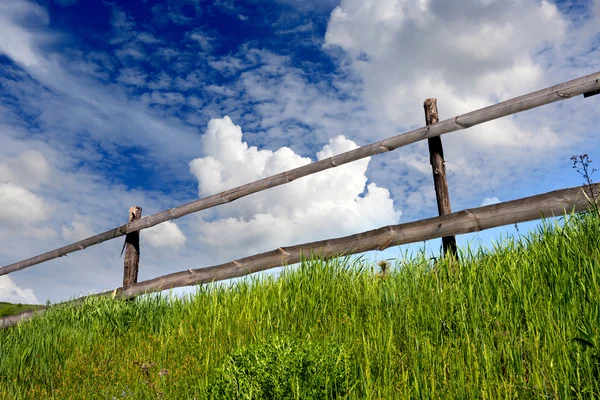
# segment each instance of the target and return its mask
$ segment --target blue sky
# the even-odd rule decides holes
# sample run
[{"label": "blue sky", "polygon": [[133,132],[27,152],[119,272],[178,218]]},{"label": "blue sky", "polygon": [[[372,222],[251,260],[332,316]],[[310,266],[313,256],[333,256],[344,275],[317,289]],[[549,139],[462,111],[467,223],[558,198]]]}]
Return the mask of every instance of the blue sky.
[{"label": "blue sky", "polygon": [[[5,265],[121,225],[131,205],[142,205],[144,216],[424,125],[422,102],[436,96],[442,119],[600,70],[600,1],[499,1],[463,0],[451,3],[439,0],[304,0],[160,0],[152,1],[17,0],[0,3],[0,241],[0,264]],[[207,266],[282,246],[339,236],[437,215],[426,142],[355,163],[142,232],[141,280],[189,268]],[[443,136],[452,206],[455,211],[494,201],[505,201],[583,183],[571,167],[570,155],[586,153],[597,159],[599,97],[577,98]],[[122,279],[121,241],[114,241],[0,278],[0,301],[26,302],[64,299],[120,286]],[[489,244],[501,232],[516,233],[514,226],[461,237],[459,241]],[[403,253],[396,248],[369,257],[388,258]],[[536,226],[529,223],[520,227],[521,233]],[[437,252],[438,240],[426,246]]]}]

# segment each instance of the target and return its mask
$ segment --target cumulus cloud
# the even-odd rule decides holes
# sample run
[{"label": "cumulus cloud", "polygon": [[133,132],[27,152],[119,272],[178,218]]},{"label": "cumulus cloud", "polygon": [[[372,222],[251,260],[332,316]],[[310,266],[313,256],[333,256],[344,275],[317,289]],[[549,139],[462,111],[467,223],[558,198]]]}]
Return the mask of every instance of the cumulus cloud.
[{"label": "cumulus cloud", "polygon": [[[232,247],[243,248],[247,254],[268,249],[274,247],[354,233],[399,222],[401,212],[395,209],[389,191],[373,183],[367,184],[366,174],[370,158],[361,160],[297,180],[289,184],[252,195],[230,204],[215,209],[212,216],[199,218],[197,228],[201,242],[210,246],[211,250],[225,252]],[[198,179],[199,196],[205,196],[311,163],[311,158],[302,157],[286,147],[273,151],[251,147],[244,141],[241,128],[233,123],[229,117],[210,120],[206,133],[201,138],[205,157],[190,161],[190,170]],[[342,136],[336,136],[316,154],[318,160],[357,148],[356,144]]]},{"label": "cumulus cloud", "polygon": [[[543,66],[534,60],[533,54],[563,37],[567,24],[554,5],[546,1],[529,1],[517,2],[465,0],[460,7],[442,0],[415,3],[407,0],[344,0],[332,12],[325,38],[326,46],[339,46],[354,59],[353,66],[365,81],[365,96],[375,113],[405,126],[423,124],[422,114],[413,112],[418,106],[417,102],[436,95],[445,115],[452,116],[501,100],[535,89],[543,82]],[[515,138],[506,139],[502,137],[510,133],[511,129],[500,129],[490,137],[499,137],[500,144],[513,143]]]},{"label": "cumulus cloud", "polygon": [[5,302],[16,303],[33,304],[37,304],[38,300],[35,295],[33,290],[28,288],[24,289],[16,285],[9,276],[3,275],[5,276],[0,276],[0,301]]},{"label": "cumulus cloud", "polygon": [[182,248],[187,239],[186,237],[177,225],[171,221],[167,221],[141,232],[144,242],[149,244],[152,247],[156,249],[169,249],[178,250]]},{"label": "cumulus cloud", "polygon": [[[517,3],[510,3],[494,0],[483,2],[476,0],[467,0],[459,7],[441,0],[421,2],[417,5],[407,0],[344,0],[332,13],[325,39],[328,45],[338,45],[357,59],[364,60],[363,68],[383,68],[393,61],[400,62],[397,74],[387,74],[382,79],[393,78],[393,85],[402,85],[422,76],[430,77],[436,71],[447,80],[476,84],[482,79],[498,76],[499,71],[513,72],[496,84],[504,91],[507,87],[520,90],[518,83],[509,80],[514,75],[535,76],[540,69],[532,60],[531,50],[551,43],[564,35],[566,23],[554,5],[546,1],[525,1]],[[428,48],[425,52],[406,53],[420,48]],[[414,71],[415,66],[424,66],[425,71]],[[473,76],[465,72],[473,72],[477,75]],[[488,94],[488,87],[483,91]]]},{"label": "cumulus cloud", "polygon": [[[467,0],[460,7],[441,0],[416,3],[404,0],[345,0],[332,12],[325,38],[326,47],[339,46],[352,58],[352,68],[364,81],[364,97],[372,113],[381,119],[403,127],[421,126],[424,122],[420,101],[436,96],[442,119],[473,110],[547,85],[543,65],[535,59],[535,54],[562,39],[565,34],[566,22],[555,6],[545,1],[508,2]],[[562,143],[559,135],[547,126],[538,126],[534,129],[527,129],[512,118],[506,118],[448,136],[445,140],[448,154],[458,160],[460,154],[471,169],[481,167],[468,152],[497,152],[498,148],[512,148],[502,158],[516,158],[528,149],[535,151],[555,149]],[[417,155],[410,155],[403,163],[422,172],[427,170]]]},{"label": "cumulus cloud", "polygon": [[[442,120],[542,88],[575,77],[572,70],[566,75],[549,72],[556,65],[564,65],[567,59],[577,60],[585,52],[565,51],[567,42],[576,45],[587,37],[598,37],[591,33],[575,32],[568,15],[561,13],[555,4],[547,1],[527,0],[517,2],[466,0],[459,5],[442,0],[412,2],[407,0],[342,0],[331,14],[323,47],[339,55],[350,76],[361,78],[355,85],[362,95],[368,110],[383,125],[405,130],[424,125],[422,102],[429,97],[437,97],[440,116]],[[570,125],[568,132],[563,131],[558,113],[545,110],[558,110],[550,107],[490,122],[462,131],[443,136],[445,158],[452,201],[468,207],[478,203],[487,190],[502,190],[506,193],[517,189],[511,183],[532,187],[523,181],[523,162],[535,173],[525,178],[541,180],[543,161],[562,152],[587,133]],[[407,183],[389,184],[396,199],[409,215],[415,203],[405,203],[417,188],[430,189],[428,153],[426,147],[416,145],[398,151],[399,157],[395,163],[408,167]],[[563,112],[579,124],[582,119],[566,111],[572,106],[564,104]],[[435,202],[420,205],[419,210],[432,206]],[[589,65],[587,54],[581,64]]]},{"label": "cumulus cloud", "polygon": [[486,197],[488,198],[484,198],[480,206],[485,206],[489,205],[496,204],[500,203],[500,200],[496,197]]}]

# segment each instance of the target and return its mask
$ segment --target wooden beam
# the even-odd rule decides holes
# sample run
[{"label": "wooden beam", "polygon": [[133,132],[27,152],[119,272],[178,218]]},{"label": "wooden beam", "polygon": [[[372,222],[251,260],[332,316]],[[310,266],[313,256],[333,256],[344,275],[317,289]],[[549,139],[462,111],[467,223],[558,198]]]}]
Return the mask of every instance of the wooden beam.
[{"label": "wooden beam", "polygon": [[[451,213],[451,208],[446,173],[442,142],[440,136],[436,136],[428,139],[428,143],[430,158],[430,163],[432,167],[434,185],[439,216],[446,215]],[[424,105],[426,124],[428,126],[436,124],[439,120],[436,98],[430,98],[425,100]],[[455,236],[442,237],[443,249],[444,255],[456,255],[457,246]]]},{"label": "wooden beam", "polygon": [[305,176],[367,157],[386,152],[426,139],[466,128],[513,114],[583,94],[600,88],[600,72],[592,74],[487,107],[440,122],[436,124],[411,131],[362,147],[285,172],[244,185],[158,213],[151,215],[91,237],[19,262],[8,265],[0,268],[0,276],[39,264],[133,232],[149,228],[163,222],[176,219],[180,217],[235,200],[257,192],[288,183]]},{"label": "wooden beam", "polygon": [[[124,246],[125,246],[124,270],[123,285],[125,287],[137,282],[138,277],[140,253],[139,231],[127,233]],[[137,206],[132,206],[129,210],[129,222],[141,219],[142,208]]]},{"label": "wooden beam", "polygon": [[[324,259],[376,250],[383,250],[392,246],[418,242],[446,236],[480,231],[496,227],[562,215],[566,213],[587,211],[590,207],[591,190],[596,192],[600,191],[600,183],[555,191],[521,199],[457,212],[443,216],[398,225],[390,226],[345,237],[320,241],[282,248],[206,268],[192,269],[163,276],[87,297],[113,297],[117,299],[130,299],[141,295],[170,289],[231,279],[282,266],[300,262],[303,258],[318,257]],[[35,313],[44,313],[44,308],[34,312],[30,311],[0,319],[0,329],[15,325],[19,322],[31,318]],[[70,302],[81,302],[84,297]]]}]

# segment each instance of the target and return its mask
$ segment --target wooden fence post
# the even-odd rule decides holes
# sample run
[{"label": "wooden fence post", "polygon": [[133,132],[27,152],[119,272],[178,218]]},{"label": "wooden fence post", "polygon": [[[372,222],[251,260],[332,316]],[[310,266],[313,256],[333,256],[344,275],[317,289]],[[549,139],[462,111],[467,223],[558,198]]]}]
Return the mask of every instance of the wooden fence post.
[{"label": "wooden fence post", "polygon": [[[125,244],[124,272],[123,283],[123,288],[137,282],[138,276],[140,252],[139,243],[139,230],[126,235]],[[142,208],[137,206],[132,206],[129,210],[129,222],[140,219],[142,212]]]},{"label": "wooden fence post", "polygon": [[[443,149],[440,135],[429,139],[428,142],[430,157],[430,161],[432,168],[438,211],[440,216],[451,214],[451,209],[444,159]],[[439,120],[437,105],[437,100],[434,98],[425,99],[424,105],[426,125],[436,124]],[[455,236],[442,237],[443,249],[444,255],[452,254],[456,255],[457,246]]]}]

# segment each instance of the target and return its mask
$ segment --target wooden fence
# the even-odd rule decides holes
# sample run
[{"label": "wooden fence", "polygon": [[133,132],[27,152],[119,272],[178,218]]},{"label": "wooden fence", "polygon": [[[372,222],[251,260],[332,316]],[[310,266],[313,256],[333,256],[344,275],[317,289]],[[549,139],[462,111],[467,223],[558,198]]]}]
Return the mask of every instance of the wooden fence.
[{"label": "wooden fence", "polygon": [[[514,223],[529,221],[573,211],[580,212],[588,208],[590,191],[598,192],[600,185],[570,188],[513,201],[451,213],[443,160],[443,152],[439,136],[547,104],[581,95],[589,97],[600,92],[600,72],[592,74],[452,118],[437,123],[437,109],[432,106],[429,98],[425,103],[426,126],[344,153],[244,185],[155,214],[140,219],[141,210],[130,210],[130,222],[124,225],[58,249],[15,263],[0,268],[0,276],[24,269],[127,234],[126,243],[128,249],[123,287],[93,296],[111,296],[122,299],[130,299],[145,293],[233,278],[300,261],[303,256],[312,254],[326,259],[340,255],[354,254],[371,250],[382,250],[390,246],[417,242],[440,237],[444,238],[444,251],[453,251],[453,235],[477,231]],[[131,272],[128,262],[139,254],[139,231],[204,209],[231,202],[242,197],[264,190],[291,182],[299,178],[370,156],[390,151],[428,138],[437,199],[440,217],[386,227],[345,237],[287,247],[210,267],[188,270],[137,283],[137,264]],[[31,311],[0,319],[0,328],[11,326],[32,316]]]}]

